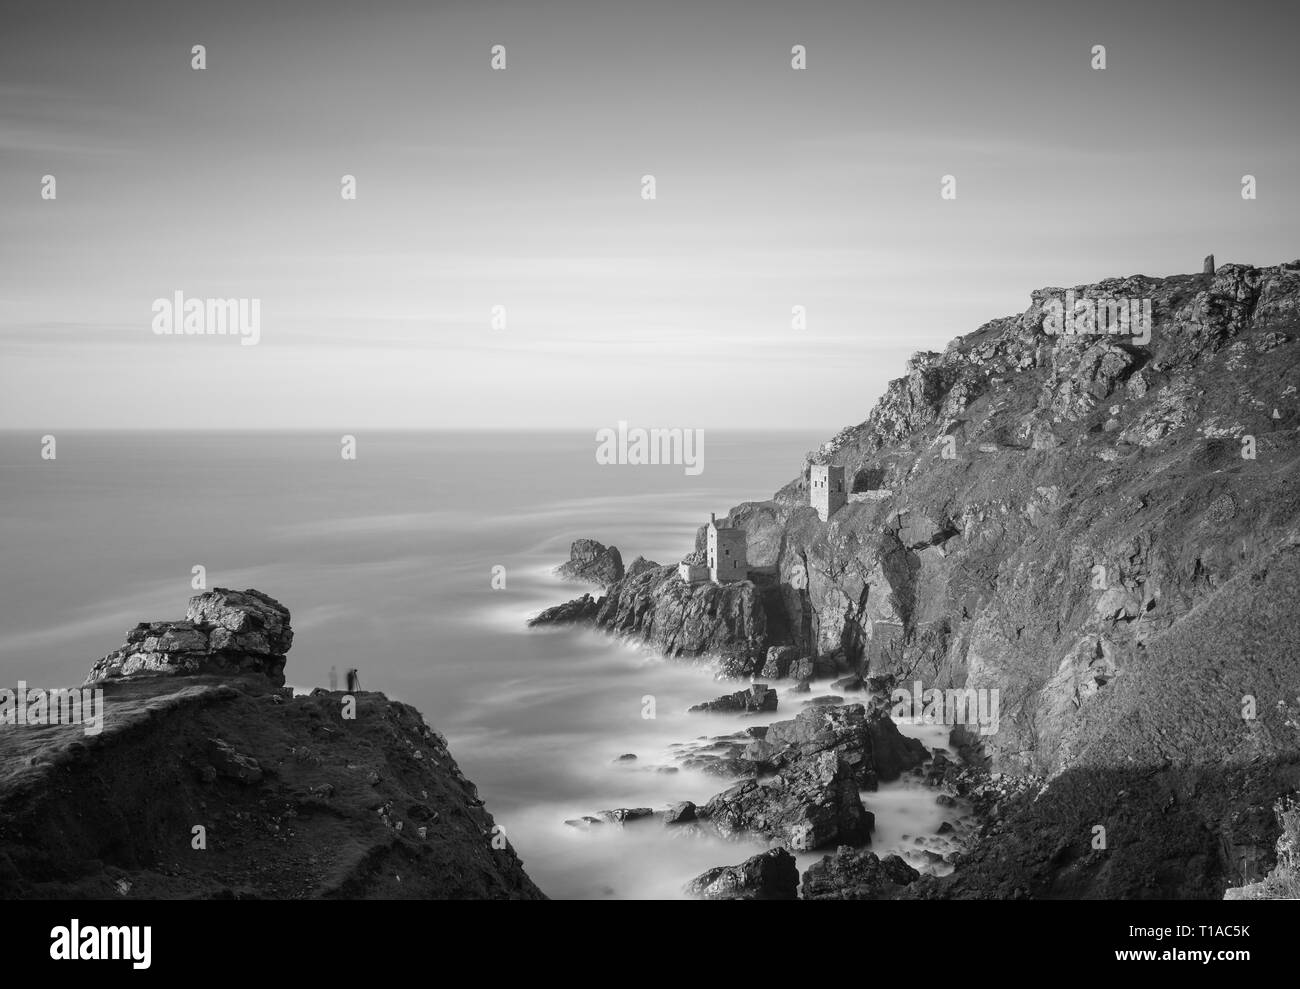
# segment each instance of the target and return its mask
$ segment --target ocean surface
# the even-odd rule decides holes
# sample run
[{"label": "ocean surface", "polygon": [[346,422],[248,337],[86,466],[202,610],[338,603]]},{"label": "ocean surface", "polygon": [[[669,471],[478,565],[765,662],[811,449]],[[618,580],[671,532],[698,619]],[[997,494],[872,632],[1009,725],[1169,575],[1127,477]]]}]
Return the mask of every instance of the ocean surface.
[{"label": "ocean surface", "polygon": [[[258,588],[289,607],[296,636],[285,673],[289,683],[304,689],[328,685],[330,668],[358,667],[362,686],[416,706],[441,733],[541,889],[556,898],[678,898],[683,883],[711,866],[738,863],[766,846],[679,833],[654,824],[576,828],[564,821],[616,807],[661,807],[680,800],[703,801],[726,786],[723,779],[674,767],[671,746],[794,715],[803,699],[782,693],[780,712],[764,718],[685,714],[686,707],[742,686],[716,682],[708,668],[666,661],[641,648],[585,629],[526,629],[526,618],[588,589],[553,577],[572,540],[585,535],[618,546],[627,564],[638,554],[668,564],[691,549],[696,527],[741,501],[765,499],[798,473],[806,453],[832,434],[709,432],[699,475],[668,465],[600,465],[593,433],[359,433],[355,461],[341,458],[339,433],[57,433],[57,459],[42,461],[36,434],[0,433],[0,684],[50,687],[80,683],[91,663],[120,644],[134,623],[183,617],[195,565],[206,567],[207,587]],[[899,782],[863,798],[878,817],[874,849],[910,851],[915,835],[933,833],[945,813],[927,792]],[[942,744],[942,728],[905,727],[931,745]],[[504,567],[506,588],[492,589],[493,567]],[[641,717],[647,694],[655,700],[655,719]]]}]

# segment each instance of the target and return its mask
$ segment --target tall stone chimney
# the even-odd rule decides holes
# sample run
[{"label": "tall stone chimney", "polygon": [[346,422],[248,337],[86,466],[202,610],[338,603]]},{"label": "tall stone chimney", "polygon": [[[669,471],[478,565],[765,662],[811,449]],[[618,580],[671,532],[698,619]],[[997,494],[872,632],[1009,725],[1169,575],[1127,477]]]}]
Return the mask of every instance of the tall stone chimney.
[{"label": "tall stone chimney", "polygon": [[1203,274],[1213,275],[1215,272],[1215,262],[1214,255],[1211,254],[1206,256],[1203,263]]}]

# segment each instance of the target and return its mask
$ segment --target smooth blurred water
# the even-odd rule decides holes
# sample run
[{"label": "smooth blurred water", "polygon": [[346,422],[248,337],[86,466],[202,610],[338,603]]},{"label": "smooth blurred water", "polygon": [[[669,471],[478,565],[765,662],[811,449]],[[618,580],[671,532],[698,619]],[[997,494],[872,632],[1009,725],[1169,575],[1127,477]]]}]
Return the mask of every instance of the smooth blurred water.
[{"label": "smooth blurred water", "polygon": [[[765,498],[794,476],[821,436],[708,432],[703,474],[688,477],[680,466],[598,466],[593,435],[544,433],[360,433],[356,461],[343,461],[337,433],[59,433],[56,461],[41,461],[39,435],[0,433],[0,684],[72,685],[138,621],[182,618],[195,564],[207,567],[207,586],[256,587],[289,607],[296,638],[285,672],[291,685],[326,686],[330,667],[359,667],[362,685],[414,705],[440,730],[540,886],[554,897],[669,897],[705,868],[738,862],[764,846],[685,836],[657,826],[574,829],[563,821],[604,809],[706,799],[726,784],[697,772],[661,773],[671,744],[736,730],[739,718],[684,714],[687,706],[736,688],[714,682],[706,669],[667,662],[588,630],[527,630],[526,618],[585,589],[552,576],[574,537],[589,536],[618,546],[629,563],[637,554],[672,563],[691,548],[696,526],[740,501]],[[492,567],[505,567],[507,589],[491,589]],[[641,717],[646,695],[655,697],[656,719]],[[784,698],[779,718],[791,717],[799,699]]]}]

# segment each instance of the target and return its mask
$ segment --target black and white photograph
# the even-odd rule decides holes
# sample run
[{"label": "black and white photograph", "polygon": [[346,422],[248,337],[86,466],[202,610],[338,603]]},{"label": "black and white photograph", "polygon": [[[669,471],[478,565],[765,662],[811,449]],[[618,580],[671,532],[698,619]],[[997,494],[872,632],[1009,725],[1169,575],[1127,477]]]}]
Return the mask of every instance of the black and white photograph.
[{"label": "black and white photograph", "polygon": [[423,940],[506,955],[515,929],[581,929],[591,941],[669,942],[711,929],[710,946],[799,954],[798,907],[659,906],[659,901],[831,901],[807,936],[918,956],[1014,936],[1026,961],[1091,971],[1244,972],[1294,961],[1287,939],[1300,878],[1300,6],[1280,0],[881,0],[168,0],[5,3],[0,11],[0,886],[8,955],[74,978],[198,973],[190,933],[232,944],[281,924],[265,973]]}]

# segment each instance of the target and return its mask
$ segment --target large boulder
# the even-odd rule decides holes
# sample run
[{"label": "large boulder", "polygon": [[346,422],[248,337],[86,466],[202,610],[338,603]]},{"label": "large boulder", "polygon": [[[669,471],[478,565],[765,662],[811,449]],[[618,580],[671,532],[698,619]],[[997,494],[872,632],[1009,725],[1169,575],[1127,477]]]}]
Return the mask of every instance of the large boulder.
[{"label": "large boulder", "polygon": [[746,749],[759,769],[773,775],[741,781],[714,797],[696,813],[725,835],[756,834],[771,838],[794,850],[811,850],[841,844],[861,844],[868,841],[875,817],[862,806],[860,790],[876,788],[878,781],[894,779],[905,769],[922,764],[928,753],[920,742],[901,735],[886,713],[878,709],[869,716],[861,703],[836,707],[809,707],[792,720],[773,723],[764,733],[761,745]]},{"label": "large boulder", "polygon": [[905,770],[921,765],[928,755],[921,741],[902,735],[884,710],[876,707],[869,714],[863,704],[849,704],[841,706],[814,706],[803,709],[793,720],[777,722],[769,726],[764,741],[775,751],[768,761],[777,769],[797,764],[825,752],[833,753],[848,769],[861,788],[874,790],[879,782],[896,780]]},{"label": "large boulder", "polygon": [[792,900],[797,898],[799,876],[795,858],[783,848],[774,848],[748,859],[740,865],[710,869],[687,884],[685,891],[690,895],[711,900]]},{"label": "large boulder", "polygon": [[793,765],[777,775],[768,779],[743,781],[715,796],[696,812],[726,836],[760,835],[773,839],[795,851],[805,851],[840,844],[860,844],[867,841],[874,824],[874,817],[863,807],[859,794],[859,786],[852,767],[838,759],[834,752],[827,751]]},{"label": "large boulder", "polygon": [[276,686],[283,686],[286,655],[293,642],[289,611],[279,602],[257,590],[236,591],[218,587],[190,599],[185,620],[141,623],[126,634],[126,643],[97,662],[87,676],[86,683],[137,675],[196,675],[201,674],[262,675]]}]

